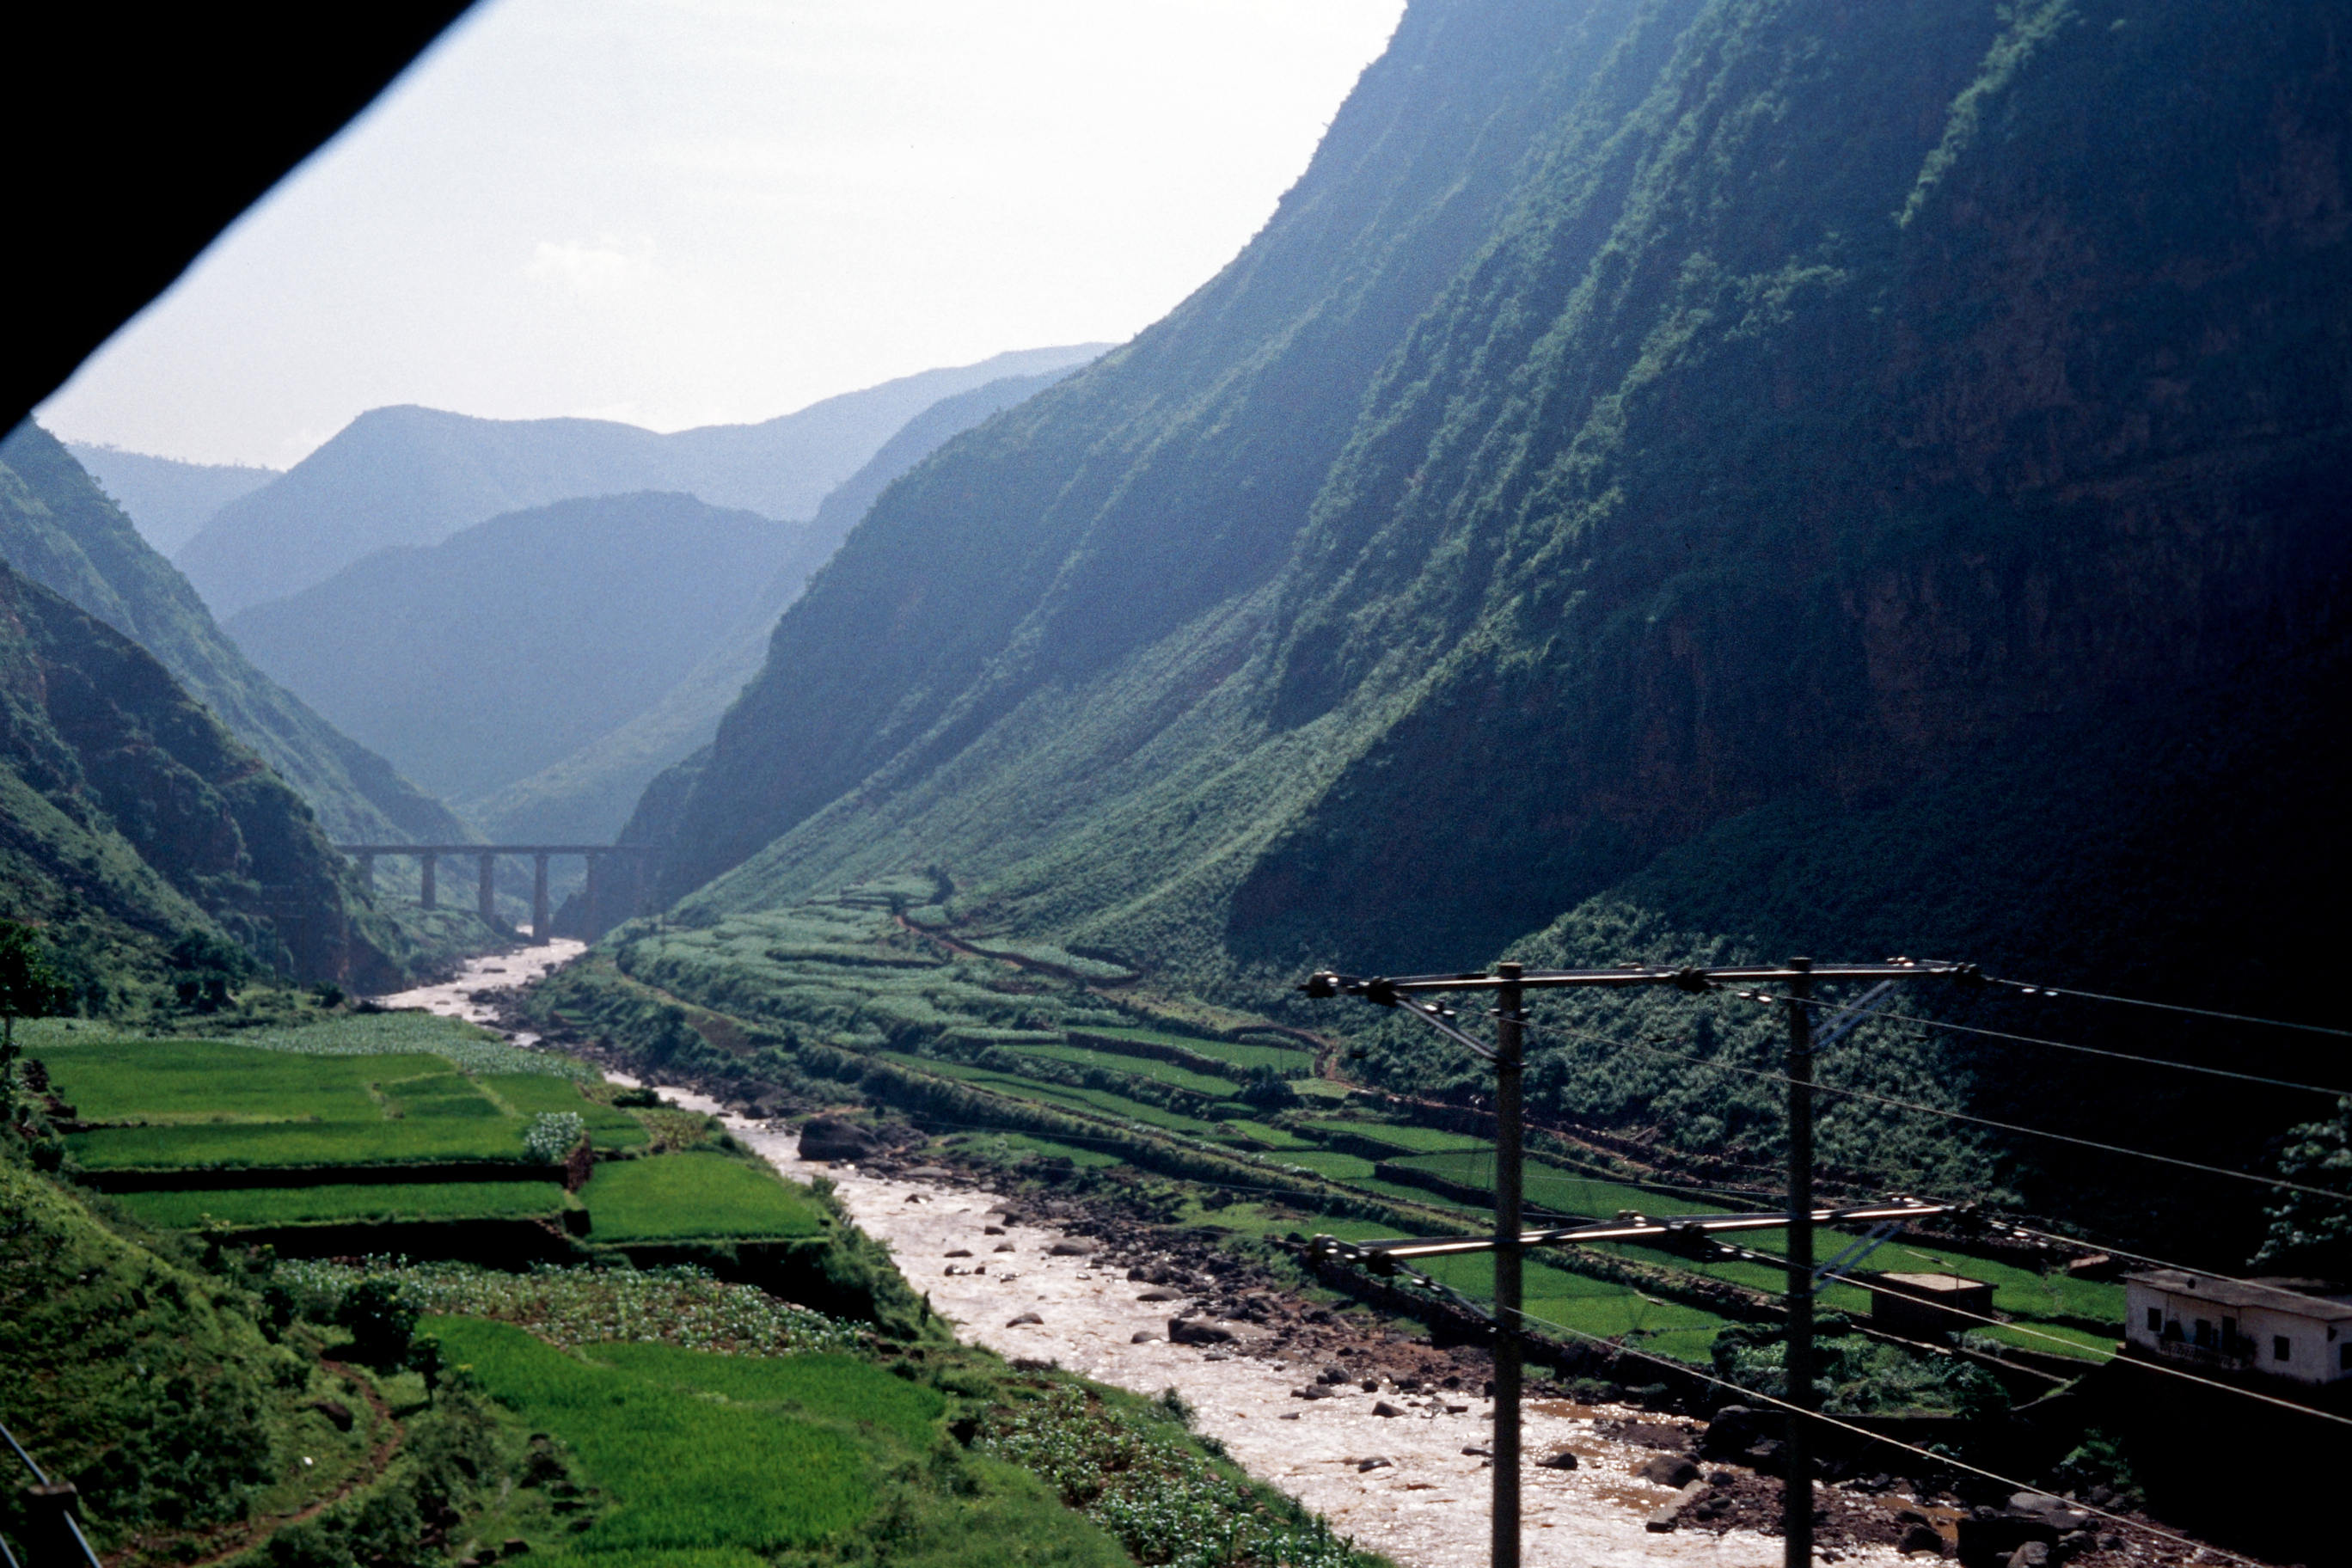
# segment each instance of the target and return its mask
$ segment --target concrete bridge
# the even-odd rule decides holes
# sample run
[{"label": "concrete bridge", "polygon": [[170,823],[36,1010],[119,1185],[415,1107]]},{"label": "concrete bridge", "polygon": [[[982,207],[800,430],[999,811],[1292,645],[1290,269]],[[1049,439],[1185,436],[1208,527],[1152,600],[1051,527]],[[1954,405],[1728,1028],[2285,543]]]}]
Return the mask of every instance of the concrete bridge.
[{"label": "concrete bridge", "polygon": [[367,844],[337,846],[341,851],[355,859],[371,890],[373,886],[373,862],[378,856],[415,856],[421,861],[421,907],[437,908],[436,869],[438,858],[472,857],[478,861],[478,911],[485,923],[495,920],[495,864],[501,856],[530,857],[534,860],[532,925],[534,941],[544,942],[552,935],[549,889],[549,862],[552,857],[577,855],[586,859],[587,883],[584,897],[593,927],[601,906],[602,861],[612,856],[642,857],[655,852],[650,846],[531,844],[511,845],[451,844]]}]

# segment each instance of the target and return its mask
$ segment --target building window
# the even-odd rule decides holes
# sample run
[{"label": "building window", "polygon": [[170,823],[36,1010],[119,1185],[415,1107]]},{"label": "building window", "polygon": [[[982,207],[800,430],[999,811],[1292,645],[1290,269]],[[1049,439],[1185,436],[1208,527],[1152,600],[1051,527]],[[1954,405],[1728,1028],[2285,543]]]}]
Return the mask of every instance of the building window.
[{"label": "building window", "polygon": [[2211,1348],[2215,1345],[2214,1326],[2210,1321],[2203,1320],[2195,1320],[2194,1342],[2198,1347]]},{"label": "building window", "polygon": [[2339,1346],[2339,1364],[2342,1371],[2352,1372],[2352,1342],[2347,1342]]},{"label": "building window", "polygon": [[2273,1336],[2273,1359],[2278,1362],[2289,1362],[2292,1358],[2291,1341],[2285,1336]]},{"label": "building window", "polygon": [[2159,1334],[2162,1329],[2163,1318],[2161,1307],[2151,1307],[2147,1310],[2147,1328],[2151,1334]]}]

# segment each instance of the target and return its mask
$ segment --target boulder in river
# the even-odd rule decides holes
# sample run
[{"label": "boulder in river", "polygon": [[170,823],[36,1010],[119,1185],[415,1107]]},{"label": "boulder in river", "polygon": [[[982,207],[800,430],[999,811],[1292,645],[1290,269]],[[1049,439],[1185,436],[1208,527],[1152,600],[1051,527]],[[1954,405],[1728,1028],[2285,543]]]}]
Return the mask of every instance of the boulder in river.
[{"label": "boulder in river", "polygon": [[1236,1337],[1233,1331],[1218,1324],[1203,1321],[1171,1318],[1167,1337],[1172,1343],[1203,1345],[1215,1345],[1232,1342]]},{"label": "boulder in river", "polygon": [[1008,1321],[1006,1327],[1031,1325],[1041,1325],[1043,1321],[1039,1314],[1033,1311],[1021,1314]]},{"label": "boulder in river", "polygon": [[1699,1478],[1699,1468],[1687,1458],[1676,1454],[1662,1453],[1652,1457],[1636,1468],[1634,1473],[1639,1479],[1657,1485],[1679,1489]]},{"label": "boulder in river", "polygon": [[[1536,1462],[1539,1468],[1561,1470],[1573,1470],[1580,1467],[1579,1458],[1572,1450],[1563,1447],[1555,1450]],[[1483,1456],[1487,1454],[1487,1450],[1482,1448],[1475,1451]],[[1466,1447],[1464,1451],[1467,1455],[1475,1450]]]},{"label": "boulder in river", "polygon": [[805,1161],[856,1162],[869,1158],[881,1145],[870,1131],[846,1119],[830,1114],[813,1117],[802,1129],[799,1156]]}]

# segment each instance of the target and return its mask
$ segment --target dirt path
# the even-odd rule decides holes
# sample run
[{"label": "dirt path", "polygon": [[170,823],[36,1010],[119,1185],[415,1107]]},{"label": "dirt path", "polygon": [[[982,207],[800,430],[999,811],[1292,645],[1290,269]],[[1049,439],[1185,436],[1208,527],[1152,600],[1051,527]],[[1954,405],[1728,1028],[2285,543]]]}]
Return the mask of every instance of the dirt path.
[{"label": "dirt path", "polygon": [[207,1568],[263,1546],[281,1531],[312,1518],[379,1479],[400,1447],[405,1434],[367,1377],[342,1363],[322,1357],[319,1366],[337,1377],[372,1409],[379,1421],[381,1435],[363,1465],[334,1490],[291,1512],[264,1520],[251,1520],[198,1538],[138,1539],[106,1558],[110,1565],[141,1557],[157,1558],[191,1547],[205,1554],[184,1560],[183,1568]]}]

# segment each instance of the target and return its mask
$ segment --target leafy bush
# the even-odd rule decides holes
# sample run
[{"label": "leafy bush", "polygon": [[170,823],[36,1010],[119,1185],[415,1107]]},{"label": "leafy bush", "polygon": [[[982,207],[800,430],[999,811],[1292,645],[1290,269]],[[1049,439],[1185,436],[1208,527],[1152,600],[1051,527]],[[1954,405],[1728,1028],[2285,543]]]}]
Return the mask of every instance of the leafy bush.
[{"label": "leafy bush", "polygon": [[992,1411],[979,1446],[1045,1478],[1068,1503],[1117,1535],[1139,1563],[1179,1568],[1221,1568],[1244,1562],[1264,1568],[1362,1568],[1373,1561],[1315,1516],[1258,1490],[1177,1440],[1186,1423],[1181,1401],[1158,1406],[1158,1417],[1115,1408],[1076,1384],[1053,1384],[1042,1397]]},{"label": "leafy bush", "polygon": [[394,1368],[405,1362],[420,1314],[415,1307],[404,1300],[398,1281],[380,1277],[368,1277],[345,1292],[335,1309],[334,1322],[352,1335],[352,1353],[363,1363],[381,1368]]}]

